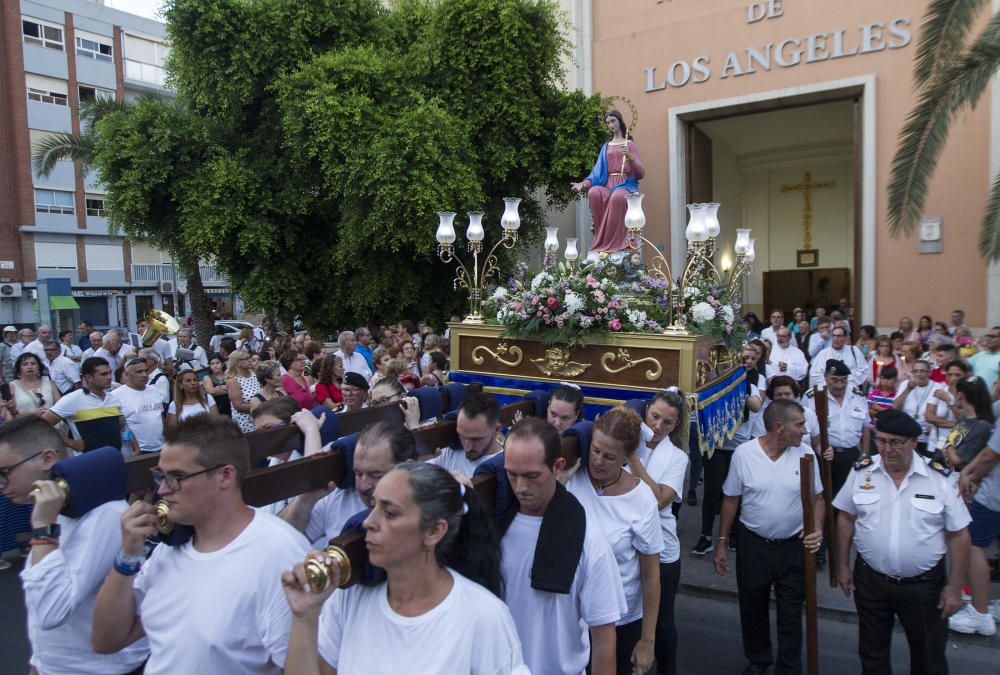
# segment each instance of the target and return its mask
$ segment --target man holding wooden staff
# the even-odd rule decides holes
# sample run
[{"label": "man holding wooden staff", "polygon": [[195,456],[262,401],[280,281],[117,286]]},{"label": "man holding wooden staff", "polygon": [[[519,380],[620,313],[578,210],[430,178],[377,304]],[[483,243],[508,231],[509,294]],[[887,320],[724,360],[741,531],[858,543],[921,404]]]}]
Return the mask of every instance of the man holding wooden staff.
[{"label": "man holding wooden staff", "polygon": [[[937,462],[925,463],[915,451],[922,426],[905,412],[887,409],[877,417],[875,442],[880,456],[860,460],[832,504],[841,511],[837,527],[837,564],[839,584],[848,598],[853,591],[859,618],[859,652],[864,673],[891,673],[891,639],[895,615],[899,618],[910,647],[911,673],[947,673],[946,644],[948,627],[947,618],[962,606],[961,590],[970,559],[969,512],[947,475],[951,472]],[[852,539],[858,550],[852,574],[848,561]],[[951,569],[946,573],[945,554],[951,555]]]},{"label": "man holding wooden staff", "polygon": [[[812,450],[801,445],[806,429],[805,415],[800,404],[791,400],[781,399],[773,401],[764,414],[766,435],[742,444],[734,452],[729,473],[724,485],[720,532],[729,532],[742,501],[740,516],[741,533],[738,539],[736,569],[744,652],[750,662],[744,673],[764,673],[774,661],[769,628],[769,603],[771,586],[776,590],[778,635],[777,673],[801,673],[802,609],[805,594],[804,549],[815,554],[822,542],[824,505],[819,471],[814,473],[815,532],[804,537],[799,466],[803,453],[812,454]],[[720,544],[715,547],[714,560],[716,571],[721,575],[728,573],[729,563],[725,537],[720,537]]]}]

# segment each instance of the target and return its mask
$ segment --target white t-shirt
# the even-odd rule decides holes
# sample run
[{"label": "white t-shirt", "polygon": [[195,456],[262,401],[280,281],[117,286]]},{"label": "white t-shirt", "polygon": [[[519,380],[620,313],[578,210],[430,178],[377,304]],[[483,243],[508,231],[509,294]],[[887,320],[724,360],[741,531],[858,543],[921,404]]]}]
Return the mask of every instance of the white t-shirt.
[{"label": "white t-shirt", "polygon": [[477,467],[484,462],[496,457],[497,453],[482,456],[476,460],[469,460],[464,450],[451,448],[442,448],[439,455],[427,461],[430,464],[436,464],[449,471],[457,471],[471,479]]},{"label": "white t-shirt", "polygon": [[160,544],[136,577],[133,587],[137,610],[150,643],[151,655],[145,669],[146,675],[210,674],[219,673],[264,673],[280,675],[285,661],[292,617],[280,581],[281,573],[303,560],[309,548],[305,538],[287,523],[269,514],[254,511],[253,520],[236,538],[222,549],[208,553],[196,551],[192,540],[177,548]]},{"label": "white t-shirt", "polygon": [[168,413],[177,415],[178,422],[179,421],[198,415],[209,413],[211,406],[215,405],[215,399],[210,395],[206,394],[206,405],[204,406],[199,403],[189,403],[183,405],[179,414],[177,412],[176,405],[176,401],[171,401],[168,407]]},{"label": "white t-shirt", "polygon": [[586,471],[578,470],[565,486],[580,502],[586,510],[588,528],[596,524],[611,545],[622,581],[628,608],[626,613],[615,624],[622,625],[641,619],[643,614],[642,587],[639,554],[659,556],[663,550],[663,540],[658,509],[656,499],[650,487],[640,480],[634,488],[622,495],[613,496],[597,494]]},{"label": "white t-shirt", "polygon": [[109,396],[119,407],[127,425],[136,439],[142,452],[152,452],[159,451],[163,445],[163,402],[159,391],[148,386],[142,390],[137,390],[127,386],[123,386],[114,390]]},{"label": "white t-shirt", "polygon": [[21,575],[27,609],[28,634],[33,652],[30,662],[41,675],[75,675],[82,673],[101,675],[119,675],[137,668],[149,654],[148,641],[143,638],[115,654],[104,655],[95,653],[91,645],[91,636],[94,604],[101,585],[112,568],[115,555],[121,547],[120,517],[129,505],[123,500],[104,503],[76,520],[60,515],[57,520],[61,529],[60,546],[34,566],[28,555]]},{"label": "white t-shirt", "polygon": [[[803,407],[805,417],[807,433],[803,436],[802,445],[811,447],[811,439],[814,437],[818,438],[820,434],[820,429],[818,419],[814,409],[808,406],[811,404],[806,400],[801,400],[800,403]],[[772,401],[765,397],[761,408],[759,412],[753,419],[750,432],[752,438],[759,438],[767,433],[764,422],[764,413]]]},{"label": "white t-shirt", "polygon": [[348,519],[367,508],[355,488],[345,489],[337,488],[317,502],[311,512],[305,532],[306,539],[318,546],[325,546],[329,540],[340,535],[344,525]]},{"label": "white t-shirt", "polygon": [[533,589],[529,582],[542,518],[518,513],[501,542],[503,575],[505,582],[505,600],[511,611],[522,645],[525,662],[532,673],[548,675],[581,675],[587,666],[590,655],[589,628],[617,622],[628,611],[621,580],[611,547],[600,530],[588,520],[582,555],[568,594],[552,593]]},{"label": "white t-shirt", "polygon": [[[921,425],[922,432],[917,442],[928,442],[931,425],[926,420],[926,410],[928,406],[934,406],[935,414],[946,417],[947,406],[945,402],[934,396],[934,392],[939,389],[947,389],[947,384],[928,381],[928,385],[916,388],[908,395],[902,406],[902,411],[908,414]],[[895,399],[899,399],[910,386],[910,380],[904,380],[898,387]]]},{"label": "white t-shirt", "polygon": [[[293,499],[289,497],[265,506],[253,507],[256,510],[261,510],[271,515],[278,516],[288,505]],[[282,459],[278,456],[272,456],[268,458],[268,468],[280,465],[284,463],[297,460],[302,458],[301,452],[297,450],[293,450],[289,454],[287,459]]]},{"label": "white t-shirt", "polygon": [[[638,450],[640,461],[651,478],[658,484],[666,485],[674,490],[676,495],[673,502],[682,502],[684,483],[690,461],[689,454],[675,446],[668,436],[661,440],[653,450],[646,447],[646,440],[652,437],[652,432],[643,422],[642,427],[643,440]],[[660,562],[669,563],[679,560],[680,555],[680,546],[677,534],[677,522],[672,509],[672,504],[667,503],[659,512],[661,531],[664,546],[660,554]]]},{"label": "white t-shirt", "polygon": [[[740,522],[752,532],[769,539],[789,539],[803,529],[803,518],[799,469],[800,459],[805,453],[814,454],[812,450],[803,445],[786,449],[774,462],[767,456],[758,438],[736,447],[723,489],[724,495],[741,497]],[[817,464],[814,460],[813,474],[815,495],[822,493],[822,483]]]},{"label": "white t-shirt", "polygon": [[483,587],[449,569],[455,584],[442,602],[420,616],[410,617],[399,615],[389,605],[387,583],[369,587],[359,585],[334,592],[322,607],[319,620],[318,649],[321,657],[340,674],[397,675],[404,673],[425,674],[462,673],[492,675],[526,673],[520,644],[511,614],[503,602]]}]

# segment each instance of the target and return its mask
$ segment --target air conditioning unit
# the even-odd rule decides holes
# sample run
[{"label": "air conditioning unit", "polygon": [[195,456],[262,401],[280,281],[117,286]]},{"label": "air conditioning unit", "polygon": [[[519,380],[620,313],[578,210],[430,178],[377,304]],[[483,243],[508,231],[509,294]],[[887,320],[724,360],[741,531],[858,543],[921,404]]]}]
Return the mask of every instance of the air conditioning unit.
[{"label": "air conditioning unit", "polygon": [[10,298],[14,297],[19,298],[22,294],[22,285],[19,283],[4,283],[0,285],[0,297],[5,298]]},{"label": "air conditioning unit", "polygon": [[178,294],[187,294],[188,289],[186,280],[179,280],[176,287]]},{"label": "air conditioning unit", "polygon": [[175,285],[173,281],[159,281],[159,289],[160,293],[168,293],[172,294],[175,289]]}]

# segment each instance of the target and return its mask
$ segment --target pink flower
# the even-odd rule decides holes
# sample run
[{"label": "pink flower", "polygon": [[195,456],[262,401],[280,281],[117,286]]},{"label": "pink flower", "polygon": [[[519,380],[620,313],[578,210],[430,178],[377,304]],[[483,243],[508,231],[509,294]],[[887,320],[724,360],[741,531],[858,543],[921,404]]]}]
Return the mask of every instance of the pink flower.
[{"label": "pink flower", "polygon": [[551,317],[547,315],[543,318],[544,323],[548,325],[549,324],[551,324]]},{"label": "pink flower", "polygon": [[586,281],[587,285],[592,286],[599,286],[600,282],[593,277],[592,275],[588,275],[586,279]]},{"label": "pink flower", "polygon": [[620,319],[616,318],[609,321],[609,328],[612,330],[617,331],[621,329],[621,324]]},{"label": "pink flower", "polygon": [[555,308],[558,304],[558,300],[557,299],[553,297],[549,297],[547,301],[547,305],[551,308]]}]

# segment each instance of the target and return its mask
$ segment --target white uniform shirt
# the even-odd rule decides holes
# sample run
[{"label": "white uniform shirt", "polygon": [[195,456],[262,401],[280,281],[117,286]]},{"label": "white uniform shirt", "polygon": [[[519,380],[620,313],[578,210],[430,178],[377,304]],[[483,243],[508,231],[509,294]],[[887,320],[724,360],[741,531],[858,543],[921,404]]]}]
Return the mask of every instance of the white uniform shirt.
[{"label": "white uniform shirt", "polygon": [[530,588],[530,576],[542,518],[518,513],[501,541],[503,575],[505,583],[504,598],[511,611],[522,645],[525,662],[531,673],[550,675],[583,675],[590,657],[589,628],[614,623],[628,610],[618,570],[610,544],[604,538],[603,533],[588,520],[581,558],[568,594],[546,592]]},{"label": "white uniform shirt", "polygon": [[[638,450],[640,461],[648,474],[656,483],[668,486],[676,492],[674,502],[681,502],[684,483],[690,461],[688,453],[675,446],[668,436],[661,440],[654,449],[647,448],[646,443],[652,436],[652,432],[646,424],[641,424],[642,441]],[[677,534],[677,522],[672,509],[672,504],[668,503],[659,512],[661,530],[664,546],[659,558],[662,563],[669,563],[677,561],[680,555],[680,546]]]},{"label": "white uniform shirt", "polygon": [[495,458],[500,450],[492,454],[484,455],[476,460],[470,460],[463,449],[447,448],[441,448],[439,455],[431,459],[427,460],[427,463],[438,465],[450,471],[457,471],[471,479],[477,467],[485,461]]},{"label": "white uniform shirt", "polygon": [[[845,391],[842,404],[838,402],[829,392],[829,388],[820,391],[817,395],[826,395],[828,402],[828,439],[831,448],[850,448],[859,447],[864,428],[870,424],[870,415],[867,400],[849,389]],[[803,401],[803,405],[812,410],[815,417],[815,399],[807,394]]]},{"label": "white uniform shirt", "polygon": [[[805,417],[807,432],[803,438],[802,444],[808,447],[812,447],[812,439],[820,437],[820,429],[818,419],[814,410],[803,400],[799,402],[803,405],[803,410]],[[764,423],[764,414],[771,401],[765,397],[759,414],[754,418],[751,433],[751,438],[758,438],[766,434],[766,429]]]},{"label": "white uniform shirt", "polygon": [[44,345],[36,338],[25,346],[24,351],[28,352],[33,353],[39,357],[43,361],[45,360],[44,349]]},{"label": "white uniform shirt", "polygon": [[776,330],[772,325],[769,325],[761,331],[760,339],[769,341],[772,347],[777,345]]},{"label": "white uniform shirt", "polygon": [[578,470],[569,480],[566,487],[583,505],[587,515],[588,528],[596,524],[611,545],[620,573],[628,607],[627,613],[617,621],[616,625],[624,625],[642,618],[643,608],[639,554],[659,556],[663,549],[663,541],[656,499],[650,487],[640,479],[634,488],[625,494],[614,496],[597,494],[586,471]]},{"label": "white uniform shirt", "polygon": [[810,386],[822,385],[825,381],[824,377],[827,360],[842,360],[850,370],[848,384],[849,388],[861,387],[869,380],[871,371],[868,361],[860,349],[851,345],[846,344],[843,348],[838,350],[831,346],[821,350],[813,359],[810,369]]},{"label": "white uniform shirt", "polygon": [[220,550],[204,553],[194,550],[193,540],[177,547],[159,545],[134,580],[133,589],[137,610],[150,643],[151,655],[145,669],[146,675],[261,673],[280,675],[285,662],[291,623],[291,614],[280,581],[281,573],[303,560],[309,549],[305,538],[287,523],[273,516],[257,511],[249,524],[236,538]]},{"label": "white uniform shirt", "polygon": [[343,351],[338,349],[334,354],[342,359],[344,370],[345,372],[354,372],[363,376],[366,380],[370,380],[372,376],[372,372],[365,359],[359,352],[355,351],[349,356],[345,355]]},{"label": "white uniform shirt", "polygon": [[[802,351],[790,340],[788,347],[782,348],[777,342],[772,348],[768,361],[765,366],[767,380],[778,375],[787,375],[798,381],[802,380],[807,374],[808,364]],[[787,367],[785,371],[780,370],[779,363],[785,363]]]},{"label": "white uniform shirt", "polygon": [[162,368],[168,360],[173,360],[174,356],[174,351],[171,349],[169,341],[158,338],[149,347],[159,356]]},{"label": "white uniform shirt", "polygon": [[138,444],[141,452],[157,452],[163,447],[163,403],[161,395],[157,389],[148,386],[140,391],[127,386],[123,386],[114,390],[108,397],[118,406]]},{"label": "white uniform shirt", "polygon": [[324,547],[330,539],[339,536],[347,520],[367,508],[354,487],[346,489],[337,488],[316,502],[311,512],[305,532],[306,538],[320,548]]},{"label": "white uniform shirt", "polygon": [[413,617],[400,615],[389,605],[387,583],[369,587],[359,585],[334,592],[321,608],[318,636],[319,655],[340,674],[363,673],[369,675],[399,675],[405,673],[469,673],[496,674],[527,673],[514,621],[507,606],[487,589],[449,569],[454,583],[447,596],[435,607],[421,615]]},{"label": "white uniform shirt", "polygon": [[42,360],[49,372],[50,377],[61,394],[69,393],[81,379],[79,365],[63,355],[59,355],[54,360],[49,361],[43,357]]},{"label": "white uniform shirt", "polygon": [[880,456],[873,456],[868,467],[852,471],[833,502],[834,508],[856,516],[854,539],[859,555],[874,569],[884,574],[906,577],[917,576],[933,568],[947,551],[945,531],[956,532],[967,526],[971,520],[968,510],[951,481],[927,465],[917,453],[913,452],[910,470],[898,487],[882,466]]},{"label": "white uniform shirt", "polygon": [[[186,348],[179,347],[177,339],[171,339],[168,344],[170,353],[175,360],[175,368],[178,372],[184,370],[195,369],[195,370],[207,367],[208,360],[204,349],[200,346],[193,344]],[[192,361],[178,362],[176,354],[178,349],[185,349],[194,353],[194,357]]]},{"label": "white uniform shirt", "polygon": [[[938,415],[943,417],[947,408],[947,404],[934,396],[934,391],[947,388],[946,384],[934,382],[929,380],[928,384],[914,389],[907,397],[902,407],[902,411],[908,414],[921,425],[922,432],[917,442],[927,442],[929,438],[930,425],[926,420],[926,410],[928,406],[934,406]],[[898,387],[895,399],[899,399],[910,386],[910,380],[904,380]]]},{"label": "white uniform shirt", "polygon": [[[723,487],[723,493],[728,496],[741,498],[740,522],[747,528],[761,537],[772,539],[788,539],[798,534],[803,528],[803,518],[799,469],[801,456],[814,453],[802,445],[792,448],[786,448],[776,460],[770,460],[757,438],[739,446],[734,452],[729,472]],[[814,460],[814,489],[816,496],[822,492],[822,483],[817,464]]]},{"label": "white uniform shirt", "polygon": [[94,652],[91,643],[93,609],[99,589],[112,568],[115,555],[121,547],[120,516],[129,506],[123,499],[100,505],[77,520],[61,515],[56,519],[61,529],[60,545],[36,565],[31,565],[31,555],[27,557],[21,576],[27,609],[28,636],[32,644],[31,664],[42,675],[75,675],[82,673],[101,675],[119,675],[137,668],[148,656],[148,641],[143,638],[115,654],[103,655]]}]

